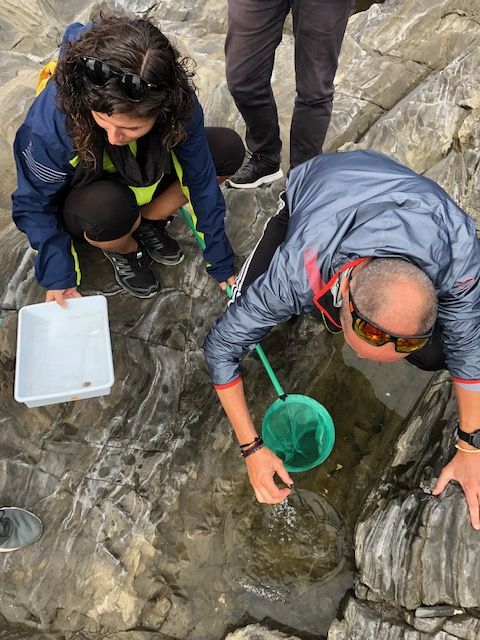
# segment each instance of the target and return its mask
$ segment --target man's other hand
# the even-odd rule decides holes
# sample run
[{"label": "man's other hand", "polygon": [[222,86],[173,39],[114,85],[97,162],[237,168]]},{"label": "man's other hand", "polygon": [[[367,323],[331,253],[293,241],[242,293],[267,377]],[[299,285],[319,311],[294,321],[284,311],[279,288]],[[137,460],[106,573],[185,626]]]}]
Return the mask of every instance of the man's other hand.
[{"label": "man's other hand", "polygon": [[471,522],[474,529],[480,530],[480,453],[467,453],[459,450],[448,464],[444,467],[432,492],[435,496],[440,495],[450,481],[455,480],[461,485],[465,495],[469,509]]}]

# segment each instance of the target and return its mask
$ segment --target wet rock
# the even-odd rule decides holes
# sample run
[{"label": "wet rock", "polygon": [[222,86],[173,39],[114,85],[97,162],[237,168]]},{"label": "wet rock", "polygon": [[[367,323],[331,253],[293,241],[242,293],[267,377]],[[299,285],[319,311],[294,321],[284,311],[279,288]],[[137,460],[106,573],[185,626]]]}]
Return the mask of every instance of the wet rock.
[{"label": "wet rock", "polygon": [[256,625],[249,625],[242,629],[229,634],[225,638],[225,640],[300,640],[295,636],[289,635],[280,631],[270,630],[258,624]]},{"label": "wet rock", "polygon": [[479,619],[468,616],[456,616],[458,617],[447,619],[444,623],[444,628],[447,633],[451,633],[455,637],[462,638],[465,640],[476,640],[480,635],[480,623]]},{"label": "wet rock", "polygon": [[[478,93],[478,67],[480,60],[480,50],[477,42],[471,49],[462,53],[438,73],[432,74],[375,123],[355,147],[351,145],[347,148],[372,148],[386,151],[422,174],[446,156],[450,150],[470,110],[464,104]],[[428,146],[423,145],[418,138],[419,118],[431,142]],[[439,95],[444,96],[441,101],[436,100]]]},{"label": "wet rock", "polygon": [[385,605],[371,606],[353,599],[349,598],[341,620],[333,621],[326,640],[371,640],[375,639],[402,640],[457,640],[461,638],[468,640],[466,636],[452,635],[444,630],[436,628],[423,632],[413,628],[399,617],[399,613],[394,609]]},{"label": "wet rock", "polygon": [[445,379],[439,378],[426,393],[398,443],[391,465],[381,478],[378,487],[370,494],[356,530],[356,558],[361,581],[386,601],[410,610],[425,604],[447,603],[467,607],[477,607],[479,603],[479,577],[475,564],[469,561],[480,539],[480,534],[471,527],[466,503],[458,486],[449,486],[441,497],[434,497],[421,488],[425,479],[436,477],[454,452],[456,417],[453,400],[449,399],[448,388],[450,383]]},{"label": "wet rock", "polygon": [[[420,4],[408,2],[386,2],[381,5],[373,5],[369,11],[358,14],[351,19],[342,56],[348,56],[337,75],[336,109],[343,105],[352,95],[354,108],[357,100],[367,100],[383,109],[368,131],[359,129],[355,133],[358,143],[344,148],[373,148],[394,156],[416,170],[423,173],[445,158],[452,148],[457,148],[459,139],[463,124],[478,103],[479,90],[478,58],[479,50],[478,8],[474,2],[428,1]],[[335,116],[328,137],[338,147]],[[478,166],[478,144],[468,142],[466,147],[474,153]],[[360,79],[357,73],[357,58],[366,72]],[[355,57],[349,54],[349,49],[358,53]],[[445,188],[454,187],[451,181]],[[341,97],[344,91],[348,98]]]},{"label": "wet rock", "polygon": [[[239,569],[226,566],[228,546],[222,537],[230,514],[243,514],[253,503],[244,468],[207,376],[200,347],[206,332],[225,306],[224,296],[206,274],[199,249],[180,220],[170,227],[185,249],[186,260],[175,268],[154,267],[164,286],[163,294],[151,300],[134,300],[120,291],[102,254],[79,244],[84,295],[102,291],[108,299],[117,383],[108,397],[29,410],[12,400],[17,309],[43,299],[44,291],[34,283],[32,250],[10,221],[10,194],[16,185],[10,143],[33,98],[35,78],[43,62],[51,57],[66,23],[105,11],[150,11],[168,35],[197,60],[199,92],[208,123],[244,130],[225,83],[223,51],[226,15],[224,2],[120,0],[95,4],[88,0],[72,3],[28,1],[22,5],[9,2],[0,8],[0,106],[3,124],[0,142],[0,387],[1,398],[0,497],[4,504],[22,504],[42,517],[46,530],[41,541],[28,549],[2,557],[1,640],[92,640],[102,636],[125,640],[213,640],[221,637],[250,611],[257,621],[267,617],[318,636],[324,632],[352,578],[349,568],[325,585],[316,573],[318,586],[303,577],[289,587],[288,602],[275,602],[239,587]],[[474,0],[391,0],[351,17],[336,82],[336,99],[326,149],[370,147],[393,155],[438,181],[480,221],[478,37],[480,11]],[[447,602],[478,608],[479,579],[474,573],[477,539],[469,527],[461,490],[451,487],[440,500],[423,492],[450,454],[454,415],[448,382],[442,381],[428,394],[396,446],[391,465],[368,500],[356,533],[356,555],[361,577],[356,599],[350,598],[344,618],[333,623],[329,638],[470,639],[479,636],[478,622],[470,615],[442,622],[442,631],[414,630],[405,623],[405,612],[421,603]],[[272,363],[288,391],[316,394],[335,357],[334,341],[313,318],[301,318],[294,327],[278,327],[264,344]],[[225,191],[228,206],[227,229],[240,264],[256,242],[283,186],[278,183],[252,192]],[[284,141],[284,167],[288,157],[288,132],[294,96],[293,42],[290,26],[278,51],[274,79]],[[252,356],[245,361],[245,382],[257,424],[274,396],[260,363]],[[294,637],[254,624],[227,637],[277,639]],[[360,475],[364,457],[349,479],[348,506],[366,491]],[[370,447],[372,429],[366,419],[355,424],[357,445]],[[274,569],[261,577],[270,589],[281,583],[272,546],[267,550]],[[365,380],[358,372],[351,395],[369,390],[370,369]],[[336,548],[324,565],[334,571],[339,564]],[[344,514],[333,520],[341,531],[348,529]],[[425,379],[410,371],[409,382],[418,380],[418,393]],[[327,496],[334,494],[335,473]],[[331,469],[345,462],[331,459]],[[335,396],[328,386],[324,398]],[[376,413],[370,422],[382,424]],[[250,531],[235,531],[248,539]]]},{"label": "wet rock", "polygon": [[[401,621],[385,624],[385,618],[391,616],[402,618],[404,612],[411,612],[418,607],[448,604],[468,609],[464,616],[420,620],[409,614],[407,622],[421,632],[420,638],[474,638],[473,631],[478,631],[478,620],[467,611],[479,607],[479,578],[476,563],[471,561],[479,542],[480,533],[471,528],[467,506],[459,486],[449,486],[440,497],[432,496],[429,488],[454,451],[456,416],[453,399],[450,395],[450,382],[445,373],[437,377],[418,405],[374,489],[370,494],[356,528],[355,553],[360,576],[356,590],[357,600],[350,598],[343,620],[334,622],[328,636],[329,640],[347,639],[355,627],[358,639],[377,637],[414,638]],[[449,630],[460,634],[450,636]]]}]

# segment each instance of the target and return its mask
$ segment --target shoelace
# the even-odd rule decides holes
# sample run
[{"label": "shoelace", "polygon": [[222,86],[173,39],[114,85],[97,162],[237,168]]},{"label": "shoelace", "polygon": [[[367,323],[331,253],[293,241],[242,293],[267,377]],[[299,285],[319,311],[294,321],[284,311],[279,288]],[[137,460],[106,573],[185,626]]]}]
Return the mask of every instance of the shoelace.
[{"label": "shoelace", "polygon": [[142,268],[145,266],[143,253],[141,251],[137,251],[134,258],[128,258],[126,254],[114,254],[115,265],[117,270],[119,274],[123,276],[127,276],[134,275],[134,269],[133,271],[132,261],[136,259],[140,268]]},{"label": "shoelace", "polygon": [[258,159],[253,156],[246,162],[244,166],[239,169],[237,173],[240,174],[250,174],[253,165],[256,170],[257,166],[263,164]]},{"label": "shoelace", "polygon": [[161,250],[167,245],[159,236],[161,232],[166,233],[162,230],[158,229],[154,229],[153,227],[144,225],[140,232],[140,237],[142,236],[151,244],[152,248]]}]

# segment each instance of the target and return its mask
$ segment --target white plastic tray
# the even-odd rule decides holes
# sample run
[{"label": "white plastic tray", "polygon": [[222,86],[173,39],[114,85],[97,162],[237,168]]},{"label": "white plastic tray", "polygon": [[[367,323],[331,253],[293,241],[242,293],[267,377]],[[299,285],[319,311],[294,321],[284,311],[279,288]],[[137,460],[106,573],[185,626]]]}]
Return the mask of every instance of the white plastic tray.
[{"label": "white plastic tray", "polygon": [[67,309],[63,309],[55,302],[35,304],[23,307],[19,313],[14,397],[19,402],[23,402],[30,408],[109,394],[114,381],[114,376],[106,297],[99,295],[67,300]]}]

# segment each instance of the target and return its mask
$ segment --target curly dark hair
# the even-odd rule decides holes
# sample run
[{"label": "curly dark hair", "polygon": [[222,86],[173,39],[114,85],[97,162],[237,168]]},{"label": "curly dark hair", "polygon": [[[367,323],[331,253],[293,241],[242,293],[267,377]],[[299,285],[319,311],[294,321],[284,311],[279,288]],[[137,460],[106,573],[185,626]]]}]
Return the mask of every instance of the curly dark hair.
[{"label": "curly dark hair", "polygon": [[[126,114],[139,118],[149,118],[154,116],[161,134],[161,142],[167,150],[186,138],[186,128],[194,106],[193,60],[181,55],[150,19],[133,19],[121,17],[102,17],[90,29],[81,34],[79,38],[63,45],[60,58],[54,76],[57,87],[57,104],[67,117],[67,127],[82,165],[88,168],[95,168],[93,145],[96,128],[91,112],[95,111],[109,115]],[[147,82],[160,85],[158,89],[151,90],[142,102],[132,102],[126,98],[117,79],[111,79],[102,87],[93,86],[86,77],[80,60],[80,56],[91,56],[105,62],[115,70],[138,75]]]}]

